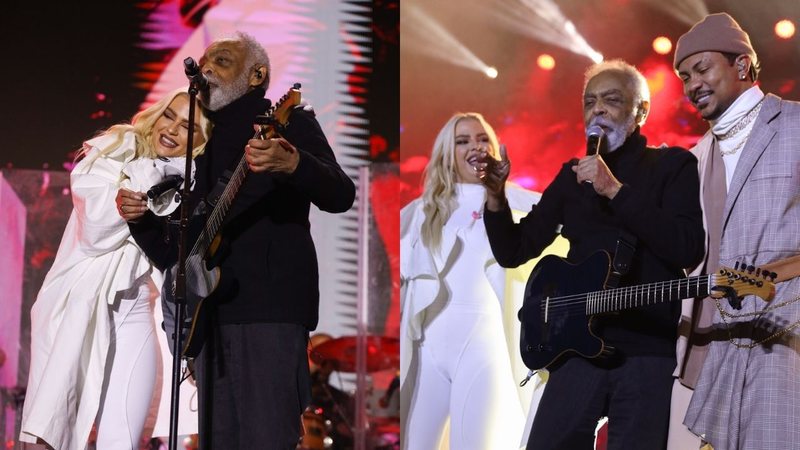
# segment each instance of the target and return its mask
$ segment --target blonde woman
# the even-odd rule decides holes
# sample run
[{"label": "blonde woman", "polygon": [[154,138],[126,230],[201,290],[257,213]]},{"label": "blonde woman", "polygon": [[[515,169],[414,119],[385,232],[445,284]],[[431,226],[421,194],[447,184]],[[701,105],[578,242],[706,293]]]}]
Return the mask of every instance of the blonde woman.
[{"label": "blonde woman", "polygon": [[[423,195],[401,210],[401,282],[403,315],[401,322],[401,408],[403,449],[428,450],[438,448],[448,417],[450,421],[449,445],[451,449],[514,449],[519,447],[524,421],[523,409],[515,387],[525,373],[512,373],[502,309],[506,292],[506,271],[497,264],[492,255],[482,218],[486,193],[477,173],[479,153],[485,151],[499,159],[499,145],[494,131],[479,113],[455,114],[438,133],[425,174]],[[538,199],[538,194],[509,186],[508,194],[513,209],[528,210]]]},{"label": "blonde woman", "polygon": [[[39,442],[57,450],[86,449],[93,424],[97,426],[97,449],[138,449],[156,383],[157,353],[153,308],[154,299],[159,295],[160,276],[133,241],[126,222],[118,212],[115,197],[120,186],[136,191],[146,191],[166,175],[183,174],[188,133],[193,132],[195,156],[201,153],[212,128],[198,106],[194,124],[188,124],[189,97],[185,92],[176,91],[134,116],[131,124],[118,124],[85,143],[80,153],[81,159],[71,172],[71,188],[74,206],[53,265],[46,277],[31,312],[32,329],[31,362],[20,440],[28,442]],[[150,207],[158,214],[168,214],[178,206],[167,194],[163,202],[151,202]]]}]

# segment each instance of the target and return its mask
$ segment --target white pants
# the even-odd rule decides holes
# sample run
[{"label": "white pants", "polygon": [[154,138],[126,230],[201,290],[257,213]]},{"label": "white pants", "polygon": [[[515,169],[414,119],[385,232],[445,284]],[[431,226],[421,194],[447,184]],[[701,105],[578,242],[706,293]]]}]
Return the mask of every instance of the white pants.
[{"label": "white pants", "polygon": [[97,416],[97,450],[130,450],[139,448],[141,437],[152,401],[157,372],[157,342],[153,317],[152,302],[159,292],[147,274],[137,282],[133,288],[121,294],[110,308],[114,326],[106,369],[100,409]]},{"label": "white pants", "polygon": [[515,388],[499,308],[495,312],[466,305],[448,305],[440,315],[426,325],[423,340],[417,349],[419,358],[414,391],[411,398],[408,418],[403,430],[404,448],[411,450],[429,450],[436,449],[448,417],[450,421],[449,449],[458,450],[502,450],[519,448],[524,421],[522,410]]}]

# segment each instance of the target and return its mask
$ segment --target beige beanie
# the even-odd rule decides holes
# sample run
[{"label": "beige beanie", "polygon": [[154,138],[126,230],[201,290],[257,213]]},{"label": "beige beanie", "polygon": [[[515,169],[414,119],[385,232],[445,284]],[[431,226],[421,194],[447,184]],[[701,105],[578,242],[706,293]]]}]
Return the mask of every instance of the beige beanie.
[{"label": "beige beanie", "polygon": [[676,70],[681,62],[687,57],[700,52],[710,51],[749,55],[754,64],[758,60],[748,35],[731,16],[725,13],[710,14],[692,27],[689,31],[679,38],[674,55],[674,66]]}]

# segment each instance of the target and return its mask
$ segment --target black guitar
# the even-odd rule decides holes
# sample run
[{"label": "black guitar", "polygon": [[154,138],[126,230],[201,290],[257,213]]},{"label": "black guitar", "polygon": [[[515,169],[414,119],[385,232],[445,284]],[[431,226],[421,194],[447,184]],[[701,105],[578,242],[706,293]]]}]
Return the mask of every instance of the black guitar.
[{"label": "black guitar", "polygon": [[755,295],[769,302],[775,294],[774,275],[751,266],[734,269],[724,268],[714,274],[653,283],[613,289],[604,289],[611,273],[611,257],[604,251],[598,251],[576,266],[561,258],[551,255],[543,257],[534,268],[527,283],[523,304],[518,316],[522,323],[521,338],[521,357],[528,368],[535,370],[546,368],[563,356],[571,352],[587,358],[596,358],[609,353],[609,348],[592,330],[593,315],[664,302],[677,301],[687,298],[711,296],[717,298],[727,297],[736,298],[746,295]]},{"label": "black guitar", "polygon": [[[249,170],[244,154],[207,219],[205,225],[187,257],[186,264],[186,298],[188,319],[185,325],[187,332],[181,356],[189,358],[196,357],[202,348],[206,336],[211,305],[216,302],[215,293],[221,277],[219,267],[211,267],[222,242],[221,227],[230,208]],[[278,134],[276,128],[286,126],[292,109],[301,103],[300,84],[295,84],[266,115],[257,117],[254,125],[257,129],[253,139],[270,139]],[[168,279],[174,281],[177,270],[177,265],[171,269]],[[166,334],[171,335],[169,328]]]}]

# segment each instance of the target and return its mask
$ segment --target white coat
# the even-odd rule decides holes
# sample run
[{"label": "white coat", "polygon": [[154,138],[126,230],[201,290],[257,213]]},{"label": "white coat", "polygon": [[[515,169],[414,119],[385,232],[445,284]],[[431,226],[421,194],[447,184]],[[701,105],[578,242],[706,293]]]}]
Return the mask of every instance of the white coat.
[{"label": "white coat", "polygon": [[[131,237],[127,224],[116,211],[115,197],[120,186],[141,191],[155,176],[153,160],[139,159],[130,164],[135,155],[135,135],[130,132],[124,134],[122,144],[110,153],[98,157],[99,152],[115,140],[115,136],[102,136],[89,141],[84,146],[89,151],[70,173],[73,208],[53,265],[47,275],[31,311],[31,364],[23,413],[20,441],[28,442],[43,441],[57,450],[86,448],[89,435],[99,409],[113,324],[108,307],[114,303],[117,293],[131,288],[135,280],[152,270],[149,262]],[[123,170],[132,178],[123,182]],[[139,175],[130,174],[132,167]]]}]

